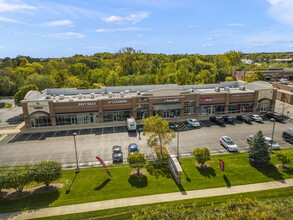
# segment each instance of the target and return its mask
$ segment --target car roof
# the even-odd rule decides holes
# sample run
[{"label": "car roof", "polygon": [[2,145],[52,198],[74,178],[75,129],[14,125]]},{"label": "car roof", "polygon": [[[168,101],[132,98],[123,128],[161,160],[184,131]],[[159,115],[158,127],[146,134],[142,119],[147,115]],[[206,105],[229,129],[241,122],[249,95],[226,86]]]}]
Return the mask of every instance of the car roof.
[{"label": "car roof", "polygon": [[226,136],[222,136],[223,139],[228,140],[232,140],[230,137]]},{"label": "car roof", "polygon": [[117,145],[113,146],[113,149],[121,149],[121,146]]},{"label": "car roof", "polygon": [[293,135],[293,131],[287,130],[289,131],[285,131],[282,133],[286,133],[292,135]]},{"label": "car roof", "polygon": [[139,147],[136,145],[138,144],[133,143],[132,143],[128,146],[131,148]]}]

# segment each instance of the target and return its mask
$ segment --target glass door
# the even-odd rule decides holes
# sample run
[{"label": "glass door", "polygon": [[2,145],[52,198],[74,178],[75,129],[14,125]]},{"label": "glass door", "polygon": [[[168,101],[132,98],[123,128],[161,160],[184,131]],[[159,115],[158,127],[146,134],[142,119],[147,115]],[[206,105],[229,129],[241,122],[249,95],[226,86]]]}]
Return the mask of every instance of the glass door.
[{"label": "glass door", "polygon": [[73,124],[77,124],[77,120],[76,117],[71,117],[71,122],[72,126]]},{"label": "glass door", "polygon": [[117,122],[118,117],[117,114],[113,114],[113,122]]}]

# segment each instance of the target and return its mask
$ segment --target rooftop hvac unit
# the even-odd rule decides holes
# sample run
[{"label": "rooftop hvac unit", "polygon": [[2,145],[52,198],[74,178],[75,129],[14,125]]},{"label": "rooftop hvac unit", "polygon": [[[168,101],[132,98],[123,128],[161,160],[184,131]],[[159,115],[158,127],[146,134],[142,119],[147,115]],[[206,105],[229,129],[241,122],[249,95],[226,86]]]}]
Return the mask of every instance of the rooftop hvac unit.
[{"label": "rooftop hvac unit", "polygon": [[109,92],[108,95],[109,98],[112,98],[113,96],[112,92]]},{"label": "rooftop hvac unit", "polygon": [[125,90],[125,92],[124,90],[125,94],[129,94],[129,90]]},{"label": "rooftop hvac unit", "polygon": [[106,94],[103,92],[100,93],[104,96]]},{"label": "rooftop hvac unit", "polygon": [[78,99],[82,99],[82,94],[79,94],[78,97]]},{"label": "rooftop hvac unit", "polygon": [[120,97],[124,97],[125,95],[125,93],[124,92],[120,92]]},{"label": "rooftop hvac unit", "polygon": [[220,88],[219,87],[215,87],[215,91],[218,92],[220,91]]},{"label": "rooftop hvac unit", "polygon": [[239,90],[243,90],[244,91],[245,90],[245,86],[241,86],[240,85]]},{"label": "rooftop hvac unit", "polygon": [[229,87],[225,87],[224,90],[226,91],[230,91],[230,88]]},{"label": "rooftop hvac unit", "polygon": [[137,95],[140,95],[142,93],[139,91],[137,91]]},{"label": "rooftop hvac unit", "polygon": [[94,99],[95,95],[95,93],[91,93],[90,96],[91,99]]},{"label": "rooftop hvac unit", "polygon": [[63,100],[64,98],[64,94],[60,94],[59,96],[59,100]]},{"label": "rooftop hvac unit", "polygon": [[46,99],[50,99],[52,97],[50,95],[46,95]]}]

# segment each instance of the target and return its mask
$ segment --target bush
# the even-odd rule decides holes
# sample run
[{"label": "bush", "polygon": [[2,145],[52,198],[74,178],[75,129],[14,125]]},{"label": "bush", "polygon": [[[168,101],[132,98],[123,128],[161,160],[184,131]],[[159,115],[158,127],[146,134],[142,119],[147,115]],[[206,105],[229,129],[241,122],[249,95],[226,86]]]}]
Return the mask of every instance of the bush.
[{"label": "bush", "polygon": [[138,169],[137,170],[137,175],[139,175],[139,173],[140,169],[144,167],[146,163],[145,155],[141,153],[137,152],[134,153],[129,155],[128,158],[128,162],[130,167]]},{"label": "bush", "polygon": [[31,166],[27,165],[20,167],[14,167],[6,168],[6,171],[4,171],[5,188],[12,188],[16,190],[18,192],[22,192],[23,188],[27,185],[28,185],[33,181],[32,174],[32,170]]},{"label": "bush", "polygon": [[290,158],[288,154],[284,152],[275,152],[275,154],[277,158],[277,160],[281,162],[284,169],[284,165],[291,162]]}]

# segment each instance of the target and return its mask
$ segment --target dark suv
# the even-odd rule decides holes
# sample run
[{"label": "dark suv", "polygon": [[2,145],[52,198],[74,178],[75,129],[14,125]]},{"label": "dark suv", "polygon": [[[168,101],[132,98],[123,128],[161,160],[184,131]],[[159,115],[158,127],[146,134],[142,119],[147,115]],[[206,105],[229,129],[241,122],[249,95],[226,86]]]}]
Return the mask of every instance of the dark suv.
[{"label": "dark suv", "polygon": [[284,131],[282,135],[283,140],[287,141],[288,142],[293,143],[293,132],[291,131]]},{"label": "dark suv", "polygon": [[269,119],[273,118],[277,121],[283,121],[284,117],[283,119],[283,116],[277,113],[267,113],[266,112],[265,117]]},{"label": "dark suv", "polygon": [[211,118],[210,116],[210,121],[211,121],[217,124],[223,124],[224,123],[224,119],[220,116],[212,116]]},{"label": "dark suv", "polygon": [[234,123],[234,118],[231,116],[223,116],[224,122],[232,124]]},{"label": "dark suv", "polygon": [[128,148],[128,155],[130,155],[136,152],[140,152],[139,151],[137,144],[133,143],[131,143]]},{"label": "dark suv", "polygon": [[113,163],[118,162],[123,162],[123,154],[121,146],[115,145],[114,147],[113,145],[112,152]]}]

